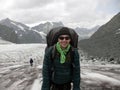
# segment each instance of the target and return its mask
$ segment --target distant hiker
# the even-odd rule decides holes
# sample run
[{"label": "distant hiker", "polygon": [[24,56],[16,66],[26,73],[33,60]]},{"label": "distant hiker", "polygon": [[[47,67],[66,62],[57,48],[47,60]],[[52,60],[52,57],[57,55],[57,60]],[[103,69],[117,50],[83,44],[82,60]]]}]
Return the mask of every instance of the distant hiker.
[{"label": "distant hiker", "polygon": [[47,35],[47,46],[45,52],[43,64],[42,74],[43,78],[43,81],[41,90],[71,90],[71,84],[72,82],[73,84],[73,88],[72,90],[80,90],[80,68],[79,55],[77,47],[78,40],[78,36],[76,32],[72,29],[65,27],[59,27],[61,28],[56,28],[51,30]]},{"label": "distant hiker", "polygon": [[34,59],[30,58],[30,65],[33,66],[33,60]]}]

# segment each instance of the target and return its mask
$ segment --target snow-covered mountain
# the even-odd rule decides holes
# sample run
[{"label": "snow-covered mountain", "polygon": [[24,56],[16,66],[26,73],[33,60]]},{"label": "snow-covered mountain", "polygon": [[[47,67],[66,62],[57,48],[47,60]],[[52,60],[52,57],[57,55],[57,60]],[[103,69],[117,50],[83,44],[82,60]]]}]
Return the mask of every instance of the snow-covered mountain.
[{"label": "snow-covered mountain", "polygon": [[5,25],[12,28],[17,31],[25,31],[29,29],[29,27],[24,24],[22,24],[22,23],[11,20],[8,18],[2,20],[1,19],[0,24]]},{"label": "snow-covered mountain", "polygon": [[[33,27],[30,27],[22,23],[14,21],[8,18],[7,18],[2,20],[1,19],[0,24],[5,26],[9,28],[9,30],[8,28],[5,32],[4,30],[4,34],[3,33],[3,29],[1,29],[1,27],[0,26],[0,30],[1,35],[0,36],[6,34],[6,33],[10,32],[12,32],[8,34],[10,35],[7,34],[7,36],[4,36],[4,39],[12,42],[15,43],[45,43],[46,41],[46,34],[53,28],[63,26],[65,25],[61,22],[52,22],[40,23],[40,24]],[[77,32],[79,36],[79,40],[89,38],[96,30],[97,32],[97,30],[99,26],[95,26],[97,27],[90,29],[82,28],[78,28],[80,27],[75,28],[76,33]],[[10,40],[9,39],[9,38],[12,38],[10,37],[14,37]],[[7,38],[8,38],[7,40],[6,38]],[[2,30],[2,33],[1,31]]]},{"label": "snow-covered mountain", "polygon": [[15,36],[16,34],[16,42],[14,43],[40,43],[45,41],[43,40],[41,34],[37,32],[35,32],[35,31],[31,29],[27,26],[26,25],[19,22],[16,22],[7,18],[0,21],[1,26],[2,25],[4,25],[12,29],[13,29],[14,33]]},{"label": "snow-covered mountain", "polygon": [[56,27],[63,26],[64,26],[62,22],[45,22],[47,23],[42,23],[31,28],[36,30],[40,32],[41,32],[41,31],[47,34],[51,29]]},{"label": "snow-covered mountain", "polygon": [[[47,22],[43,24],[40,24],[36,26],[32,27],[30,27],[22,23],[14,21],[8,18],[2,20],[1,19],[0,24],[5,26],[13,30],[11,31],[14,32],[15,39],[16,39],[14,43],[45,43],[46,41],[46,35],[50,30],[51,29],[55,27],[62,26],[63,26],[62,22]],[[0,32],[1,34],[3,33],[1,32]],[[7,30],[10,31],[12,30]]]},{"label": "snow-covered mountain", "polygon": [[97,31],[100,26],[96,26],[90,29],[84,28],[78,28],[80,27],[75,28],[76,33],[77,32],[79,36],[79,40],[91,38],[89,37],[93,35],[91,34],[93,34]]},{"label": "snow-covered mountain", "polygon": [[13,29],[8,27],[4,25],[1,25],[0,23],[0,35],[1,39],[15,43],[17,39],[17,35],[16,35],[14,30]]},{"label": "snow-covered mountain", "polygon": [[[32,29],[36,29],[35,30],[44,32],[46,34],[53,28],[62,26],[66,26],[61,22],[45,22],[47,23],[42,23],[36,26],[32,27]],[[84,28],[82,28],[78,27],[74,29],[78,34],[79,36],[79,40],[89,38],[93,33],[97,31],[100,26],[97,26],[90,29]]]}]

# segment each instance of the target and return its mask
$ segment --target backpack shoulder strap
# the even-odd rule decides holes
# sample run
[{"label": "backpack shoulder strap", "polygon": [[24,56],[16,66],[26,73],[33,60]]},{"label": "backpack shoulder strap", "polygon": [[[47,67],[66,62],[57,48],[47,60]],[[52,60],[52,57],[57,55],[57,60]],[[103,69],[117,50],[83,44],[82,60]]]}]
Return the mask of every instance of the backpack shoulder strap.
[{"label": "backpack shoulder strap", "polygon": [[52,53],[51,57],[52,61],[55,59],[56,53],[56,48],[54,44],[52,47]]},{"label": "backpack shoulder strap", "polygon": [[73,47],[71,47],[70,53],[72,65],[72,67],[75,67],[74,60],[75,48]]},{"label": "backpack shoulder strap", "polygon": [[74,58],[74,54],[75,48],[73,47],[71,47],[70,53],[72,61]]}]

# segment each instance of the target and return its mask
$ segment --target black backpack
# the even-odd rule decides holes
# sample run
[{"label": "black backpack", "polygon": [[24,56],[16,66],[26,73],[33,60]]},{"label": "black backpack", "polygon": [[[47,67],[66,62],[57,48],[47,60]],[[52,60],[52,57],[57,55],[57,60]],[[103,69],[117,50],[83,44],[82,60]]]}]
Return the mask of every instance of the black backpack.
[{"label": "black backpack", "polygon": [[58,27],[51,29],[48,33],[46,37],[47,45],[45,51],[50,47],[52,48],[52,56],[51,57],[53,61],[56,55],[55,45],[57,42],[58,41],[57,38],[60,30],[66,28],[69,30],[71,38],[71,43],[70,43],[72,47],[70,51],[70,55],[73,63],[73,57],[74,59],[73,55],[74,57],[73,53],[74,55],[74,48],[77,48],[78,47],[77,43],[78,45],[78,35],[75,31],[75,30],[72,29],[67,27]]},{"label": "black backpack", "polygon": [[[45,51],[49,48],[51,48],[52,52],[51,50],[51,58],[53,64],[54,62],[54,60],[57,54],[55,44],[56,44],[58,40],[57,40],[59,32],[62,28],[67,28],[67,27],[56,27],[58,28],[54,28],[49,31],[46,37],[47,46],[46,47]],[[74,51],[76,47],[77,49],[78,44],[77,46],[78,42],[78,35],[77,34],[73,29],[69,28],[68,28],[69,30],[71,38],[71,43],[70,43],[72,47],[71,48],[69,53],[70,55],[70,57],[72,61],[71,62],[71,67],[73,71],[74,66],[75,68],[74,61]],[[52,74],[54,73],[54,63],[51,68],[51,76],[52,78]],[[73,76],[73,72],[72,70],[72,74]],[[51,82],[52,84],[52,81]]]},{"label": "black backpack", "polygon": [[76,31],[70,28],[64,27],[57,27],[52,29],[48,32],[48,33],[46,37],[47,47],[45,48],[50,48],[48,47],[52,46],[57,43],[57,39],[59,32],[62,28],[67,28],[69,30],[71,38],[71,45],[75,48],[79,47],[78,46],[77,43],[78,45],[78,34],[75,32]]}]

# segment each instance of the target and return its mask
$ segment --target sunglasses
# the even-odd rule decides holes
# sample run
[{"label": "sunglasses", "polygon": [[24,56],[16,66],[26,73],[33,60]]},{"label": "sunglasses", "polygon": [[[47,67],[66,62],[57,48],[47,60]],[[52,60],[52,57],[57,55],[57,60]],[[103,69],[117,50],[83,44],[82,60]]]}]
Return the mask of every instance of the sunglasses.
[{"label": "sunglasses", "polygon": [[63,39],[68,40],[71,38],[69,37],[59,37],[60,40],[65,40]]}]

